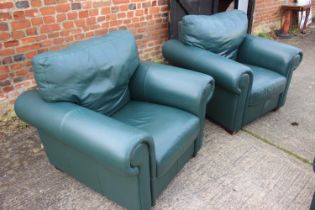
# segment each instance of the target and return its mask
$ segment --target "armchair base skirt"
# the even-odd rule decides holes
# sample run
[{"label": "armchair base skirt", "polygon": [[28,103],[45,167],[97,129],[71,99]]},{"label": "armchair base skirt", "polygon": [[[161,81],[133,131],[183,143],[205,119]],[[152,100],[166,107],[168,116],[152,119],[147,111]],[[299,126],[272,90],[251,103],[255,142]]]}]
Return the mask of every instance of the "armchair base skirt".
[{"label": "armchair base skirt", "polygon": [[[138,146],[138,147],[135,151],[136,154],[133,162],[138,165],[139,173],[136,175],[121,174],[107,168],[90,157],[62,143],[57,139],[44,132],[39,131],[40,138],[42,142],[49,161],[57,169],[73,177],[82,183],[99,193],[114,201],[130,210],[144,210],[149,209],[154,205],[157,198],[189,160],[194,156],[195,141],[189,146],[167,172],[161,176],[150,180],[149,152],[147,146],[143,144]],[[145,159],[142,157],[148,157]]]},{"label": "armchair base skirt", "polygon": [[244,125],[249,123],[262,116],[274,110],[278,110],[283,104],[281,105],[280,103],[282,96],[285,93],[281,93],[283,94],[273,96],[268,99],[263,103],[255,105],[249,105],[244,119]]},{"label": "armchair base skirt", "polygon": [[262,103],[257,104],[253,105],[248,105],[245,107],[246,99],[242,95],[236,95],[225,90],[217,86],[214,92],[213,99],[208,103],[207,108],[207,112],[206,117],[223,127],[225,130],[231,134],[235,134],[244,126],[262,116],[274,110],[278,110],[282,106],[281,101],[284,93],[277,94],[270,97]]},{"label": "armchair base skirt", "polygon": [[[135,150],[135,162],[139,162],[139,173],[136,175],[121,174],[107,168],[103,165],[90,157],[62,143],[57,139],[43,132],[39,131],[40,138],[43,144],[50,163],[60,170],[76,179],[82,183],[83,183],[97,192],[116,202],[130,210],[150,209],[152,204],[151,199],[150,174],[148,148],[143,144],[138,146]],[[141,156],[141,158],[137,158],[137,156]]]},{"label": "armchair base skirt", "polygon": [[154,189],[153,193],[153,197],[156,198],[157,198],[168,185],[174,178],[178,173],[191,158],[194,157],[194,143],[189,147],[185,151],[180,157],[170,168],[166,173],[156,179],[153,185],[153,189]]}]

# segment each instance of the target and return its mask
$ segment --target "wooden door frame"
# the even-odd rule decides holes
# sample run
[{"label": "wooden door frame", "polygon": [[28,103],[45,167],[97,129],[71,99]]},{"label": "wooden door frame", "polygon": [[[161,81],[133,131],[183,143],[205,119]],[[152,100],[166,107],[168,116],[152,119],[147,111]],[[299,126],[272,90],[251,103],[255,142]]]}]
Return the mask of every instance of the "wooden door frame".
[{"label": "wooden door frame", "polygon": [[248,25],[248,33],[250,34],[252,31],[253,21],[254,17],[255,5],[255,0],[248,0],[248,8],[247,10],[248,22],[249,20]]},{"label": "wooden door frame", "polygon": [[[255,4],[255,0],[248,0],[247,14],[248,18],[248,33],[250,34],[252,30],[253,19],[254,17]],[[239,0],[234,0],[234,8],[238,10]]]}]

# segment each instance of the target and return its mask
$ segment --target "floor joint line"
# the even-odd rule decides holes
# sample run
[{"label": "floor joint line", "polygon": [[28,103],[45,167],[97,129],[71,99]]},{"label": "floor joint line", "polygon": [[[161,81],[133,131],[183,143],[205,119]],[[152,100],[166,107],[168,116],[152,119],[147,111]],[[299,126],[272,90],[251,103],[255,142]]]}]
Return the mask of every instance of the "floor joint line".
[{"label": "floor joint line", "polygon": [[265,143],[274,147],[291,156],[292,156],[306,164],[313,166],[313,165],[312,161],[289,150],[281,146],[274,143],[270,140],[255,133],[249,130],[243,128],[241,130],[250,135],[256,138]]}]

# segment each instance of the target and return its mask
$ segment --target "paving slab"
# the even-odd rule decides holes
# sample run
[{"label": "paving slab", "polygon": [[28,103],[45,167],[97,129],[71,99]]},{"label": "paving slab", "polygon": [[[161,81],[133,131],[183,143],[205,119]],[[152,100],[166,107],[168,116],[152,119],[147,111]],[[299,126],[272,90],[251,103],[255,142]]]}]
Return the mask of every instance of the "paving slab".
[{"label": "paving slab", "polygon": [[209,122],[206,125],[204,145],[197,157],[191,160],[163,194],[158,201],[156,209],[267,209],[309,209],[310,203],[315,187],[315,177],[310,166],[299,161],[269,145],[261,142],[244,132],[240,132],[234,136],[228,135],[224,130]]},{"label": "paving slab", "polygon": [[[154,210],[175,209],[259,209],[309,209],[315,187],[315,177],[310,165],[303,163],[295,158],[273,147],[258,140],[254,137],[242,131],[232,137],[222,129],[207,120],[205,132],[205,141],[201,150],[195,158],[191,159],[188,163],[158,199]],[[40,144],[37,132],[32,128],[28,127],[18,130],[13,136],[4,136],[0,142],[1,164],[0,175],[0,209],[12,210],[27,209],[37,210],[46,209],[104,209],[117,210],[123,208],[54,168],[48,161]]]},{"label": "paving slab", "polygon": [[300,47],[304,52],[304,58],[302,63],[298,69],[294,73],[292,81],[289,90],[285,106],[281,108],[276,112],[272,112],[248,125],[244,128],[260,136],[269,140],[276,144],[293,152],[313,162],[315,153],[315,30],[303,38],[300,37],[288,40],[281,40],[284,42]]}]

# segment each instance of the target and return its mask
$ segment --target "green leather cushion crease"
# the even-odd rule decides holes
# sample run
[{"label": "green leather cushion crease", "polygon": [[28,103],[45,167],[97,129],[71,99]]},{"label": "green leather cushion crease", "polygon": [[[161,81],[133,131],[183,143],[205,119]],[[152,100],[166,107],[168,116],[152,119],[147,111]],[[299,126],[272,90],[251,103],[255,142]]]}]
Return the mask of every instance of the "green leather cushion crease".
[{"label": "green leather cushion crease", "polygon": [[129,80],[139,64],[137,48],[133,35],[127,31],[117,31],[104,36],[95,38],[74,44],[62,50],[53,52],[46,52],[34,57],[32,61],[35,78],[37,83],[40,96],[45,100],[49,102],[56,102],[63,101],[72,102],[101,113],[110,115],[127,103],[129,99]]},{"label": "green leather cushion crease", "polygon": [[247,15],[243,12],[239,10],[234,10],[230,11],[209,16],[203,15],[190,15],[184,16],[182,20],[179,24],[179,39],[184,43],[188,45],[197,47],[208,50],[215,53],[232,59],[236,59],[239,46],[240,46],[244,39],[247,33],[248,24]]}]

